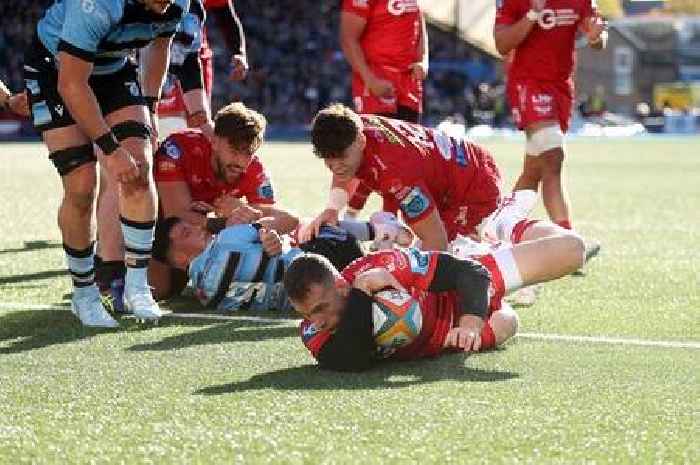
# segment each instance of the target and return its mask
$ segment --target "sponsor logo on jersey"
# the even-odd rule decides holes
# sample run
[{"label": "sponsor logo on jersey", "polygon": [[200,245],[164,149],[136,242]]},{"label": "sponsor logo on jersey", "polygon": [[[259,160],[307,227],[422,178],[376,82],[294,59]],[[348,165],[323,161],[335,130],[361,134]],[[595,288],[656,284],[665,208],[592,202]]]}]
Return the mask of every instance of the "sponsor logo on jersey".
[{"label": "sponsor logo on jersey", "polygon": [[267,199],[272,199],[274,196],[273,189],[269,179],[266,178],[263,184],[258,188],[257,192],[260,197]]},{"label": "sponsor logo on jersey", "polygon": [[404,197],[400,204],[400,207],[402,211],[408,218],[413,219],[418,217],[426,211],[427,211],[430,205],[428,197],[424,194],[420,188],[416,186]]},{"label": "sponsor logo on jersey", "polygon": [[387,9],[390,14],[397,16],[401,15],[405,13],[409,13],[418,11],[418,0],[389,0],[387,3]]},{"label": "sponsor logo on jersey", "polygon": [[534,94],[532,98],[533,107],[536,112],[541,115],[546,115],[551,113],[552,109],[553,97],[548,94]]},{"label": "sponsor logo on jersey", "polygon": [[542,29],[548,30],[558,26],[570,26],[576,23],[580,16],[572,9],[543,9],[537,22]]},{"label": "sponsor logo on jersey", "polygon": [[427,273],[429,266],[429,257],[428,253],[419,250],[414,248],[409,248],[408,253],[409,261],[411,272],[423,275]]},{"label": "sponsor logo on jersey", "polygon": [[176,160],[181,157],[182,153],[180,148],[174,140],[169,139],[164,142],[165,153],[170,159]]},{"label": "sponsor logo on jersey", "polygon": [[368,4],[369,0],[352,0],[352,6],[356,8],[368,8]]},{"label": "sponsor logo on jersey", "polygon": [[302,338],[305,343],[309,341],[315,335],[319,332],[318,328],[312,323],[310,323],[302,328]]},{"label": "sponsor logo on jersey", "polygon": [[175,170],[176,169],[176,165],[172,162],[165,160],[167,161],[159,161],[157,167],[158,165],[158,171],[163,172],[170,172]]}]

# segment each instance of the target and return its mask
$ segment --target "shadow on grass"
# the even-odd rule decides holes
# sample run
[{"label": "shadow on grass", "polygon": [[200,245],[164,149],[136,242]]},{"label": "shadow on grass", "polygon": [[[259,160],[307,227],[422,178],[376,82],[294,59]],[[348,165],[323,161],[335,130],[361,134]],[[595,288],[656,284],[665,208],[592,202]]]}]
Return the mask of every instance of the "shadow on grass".
[{"label": "shadow on grass", "polygon": [[0,343],[10,341],[7,346],[0,347],[0,355],[19,353],[88,338],[98,334],[115,330],[88,328],[81,326],[77,319],[68,311],[58,310],[22,310],[11,312],[0,316]]},{"label": "shadow on grass", "polygon": [[62,248],[62,244],[59,242],[43,240],[37,240],[33,241],[24,241],[24,247],[20,248],[8,249],[4,249],[0,250],[0,254],[13,253],[25,252],[39,250],[58,248]]},{"label": "shadow on grass", "polygon": [[21,282],[38,280],[49,279],[61,276],[68,275],[68,269],[62,269],[60,270],[52,270],[33,273],[5,276],[0,276],[0,285],[4,284],[21,283]]},{"label": "shadow on grass", "polygon": [[256,321],[253,317],[224,323],[203,319],[186,319],[164,318],[158,326],[189,326],[198,324],[209,326],[198,331],[168,337],[153,343],[134,345],[126,350],[130,351],[164,351],[196,346],[211,345],[232,342],[247,342],[265,340],[275,338],[286,338],[298,336],[298,328],[294,326],[283,325],[284,319],[279,324],[266,321]]},{"label": "shadow on grass", "polygon": [[392,362],[381,364],[374,369],[361,373],[341,373],[321,370],[315,365],[309,365],[287,368],[254,376],[244,381],[206,387],[193,392],[198,395],[219,395],[238,392],[268,389],[305,391],[312,390],[342,390],[391,389],[424,384],[447,380],[466,382],[499,382],[519,377],[519,373],[471,368],[464,366],[464,355],[452,354],[435,359],[407,362]]}]

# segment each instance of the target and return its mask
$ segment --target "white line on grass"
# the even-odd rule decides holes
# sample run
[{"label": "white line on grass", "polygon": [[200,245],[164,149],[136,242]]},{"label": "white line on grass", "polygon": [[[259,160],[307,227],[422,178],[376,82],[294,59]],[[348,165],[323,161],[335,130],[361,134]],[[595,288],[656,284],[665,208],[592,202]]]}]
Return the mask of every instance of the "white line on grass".
[{"label": "white line on grass", "polygon": [[[607,344],[673,348],[681,348],[700,349],[700,342],[688,341],[663,341],[626,338],[548,334],[540,333],[520,333],[517,337],[529,339],[571,342]],[[253,321],[265,323],[279,323],[286,320],[282,318],[267,318],[254,316],[193,313],[170,313],[163,314],[167,318],[192,319],[199,319],[219,321]],[[66,307],[53,305],[28,304],[0,301],[0,310],[57,310],[70,311]]]}]

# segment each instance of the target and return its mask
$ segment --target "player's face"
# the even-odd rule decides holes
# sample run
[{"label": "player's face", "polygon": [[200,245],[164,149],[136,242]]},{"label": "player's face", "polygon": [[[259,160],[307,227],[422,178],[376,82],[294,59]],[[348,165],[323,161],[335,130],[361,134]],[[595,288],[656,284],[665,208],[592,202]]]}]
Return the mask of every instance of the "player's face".
[{"label": "player's face", "polygon": [[179,262],[184,258],[197,255],[205,249],[209,235],[207,232],[198,227],[184,221],[181,221],[174,225],[170,232],[171,248],[171,255],[178,265],[183,265]]},{"label": "player's face", "polygon": [[305,299],[299,302],[295,301],[292,302],[297,312],[310,321],[320,330],[332,330],[336,328],[339,323],[341,315],[345,309],[345,303],[347,295],[347,287],[336,287],[335,285],[313,284],[310,287]]},{"label": "player's face", "polygon": [[233,149],[227,140],[218,136],[214,136],[213,147],[214,154],[213,159],[215,175],[222,181],[231,184],[235,183],[240,176],[245,172],[252,160],[253,156],[252,151]]},{"label": "player's face", "polygon": [[326,158],[324,161],[326,165],[339,180],[345,182],[352,180],[359,168],[362,162],[366,141],[364,134],[360,132],[354,142],[344,151],[340,157],[332,158]]},{"label": "player's face", "polygon": [[174,0],[142,0],[147,9],[154,12],[158,14],[164,14],[170,6],[170,5],[174,3]]}]

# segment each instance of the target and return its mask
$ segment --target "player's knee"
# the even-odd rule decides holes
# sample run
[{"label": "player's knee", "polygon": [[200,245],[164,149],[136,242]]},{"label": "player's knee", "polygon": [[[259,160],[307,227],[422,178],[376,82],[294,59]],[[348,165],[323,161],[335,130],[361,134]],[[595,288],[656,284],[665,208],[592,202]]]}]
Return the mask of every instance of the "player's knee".
[{"label": "player's knee", "polygon": [[572,272],[577,270],[582,267],[585,261],[585,242],[583,238],[575,232],[561,228],[560,235],[561,233],[562,255],[562,261],[569,264]]},{"label": "player's knee", "polygon": [[516,312],[507,304],[503,303],[501,309],[493,313],[489,320],[490,325],[494,333],[496,345],[499,345],[514,336],[517,332],[519,325],[519,318]]},{"label": "player's knee", "polygon": [[560,127],[556,125],[550,125],[539,128],[535,130],[527,136],[526,149],[527,154],[534,156],[539,156],[555,150],[556,149],[561,149],[564,141],[564,136]]},{"label": "player's knee", "polygon": [[82,183],[79,185],[74,185],[69,188],[66,188],[64,195],[63,204],[83,215],[87,215],[91,214],[95,199],[95,186],[93,182],[92,185],[86,183]]},{"label": "player's knee", "polygon": [[96,158],[92,144],[85,144],[83,145],[75,146],[51,152],[49,158],[54,165],[60,176],[64,177],[69,175],[82,166],[87,164],[96,162]]},{"label": "player's knee", "polygon": [[133,120],[128,120],[116,124],[112,127],[112,131],[119,142],[128,151],[140,162],[148,162],[150,157],[146,157],[146,149],[150,148],[151,128],[146,124]]}]

